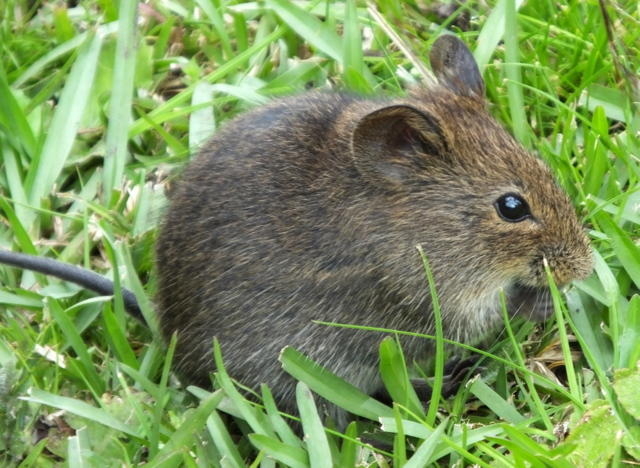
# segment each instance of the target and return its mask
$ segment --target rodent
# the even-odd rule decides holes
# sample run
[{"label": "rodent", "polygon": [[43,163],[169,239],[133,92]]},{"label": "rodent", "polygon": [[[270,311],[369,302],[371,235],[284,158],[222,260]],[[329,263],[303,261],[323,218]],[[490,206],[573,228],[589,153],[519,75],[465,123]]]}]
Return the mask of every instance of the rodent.
[{"label": "rodent", "polygon": [[[266,381],[284,410],[293,410],[293,380],[282,371],[276,359],[283,346],[291,345],[366,392],[374,394],[381,386],[377,368],[379,335],[365,331],[318,325],[313,320],[356,324],[426,333],[433,333],[431,302],[417,245],[422,245],[435,276],[446,338],[472,343],[495,332],[502,324],[500,293],[504,289],[511,312],[534,319],[548,318],[551,310],[543,260],[547,260],[558,285],[588,276],[592,270],[591,248],[570,202],[544,163],[521,147],[485,109],[483,80],[468,47],[452,34],[436,39],[429,57],[439,85],[412,90],[408,97],[390,99],[317,92],[281,99],[247,113],[226,124],[187,167],[174,191],[157,239],[157,312],[166,338],[176,331],[179,337],[173,366],[186,382],[208,385],[213,366],[212,337],[218,337],[229,374],[251,388]],[[419,361],[432,351],[431,341],[406,336],[401,339],[407,362]]]}]

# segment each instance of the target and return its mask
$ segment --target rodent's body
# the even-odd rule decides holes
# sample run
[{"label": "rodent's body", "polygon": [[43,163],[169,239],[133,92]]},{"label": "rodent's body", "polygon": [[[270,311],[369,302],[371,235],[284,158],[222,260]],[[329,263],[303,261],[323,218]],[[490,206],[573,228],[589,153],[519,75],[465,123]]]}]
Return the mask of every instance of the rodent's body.
[{"label": "rodent's body", "polygon": [[[167,336],[178,332],[175,366],[189,381],[206,382],[212,369],[212,337],[218,337],[229,374],[251,387],[266,381],[286,407],[293,399],[293,386],[276,361],[282,346],[291,345],[370,394],[380,388],[377,368],[379,333],[314,324],[314,320],[365,325],[425,333],[433,332],[431,302],[417,245],[422,245],[435,275],[446,336],[463,342],[476,341],[501,325],[500,291],[505,289],[513,311],[540,319],[549,314],[543,256],[548,260],[559,283],[586,276],[591,270],[590,248],[571,206],[544,164],[521,148],[483,108],[481,81],[469,67],[470,53],[459,67],[460,43],[451,39],[431,61],[443,86],[417,91],[407,98],[387,100],[317,93],[288,98],[241,116],[218,132],[186,170],[174,194],[158,241],[159,309],[161,323]],[[531,217],[521,222],[505,222],[493,206],[504,193],[519,193],[531,208]],[[431,344],[427,339],[403,338],[403,349],[409,362],[428,356]]]},{"label": "rodent's body", "polygon": [[[284,377],[277,361],[279,351],[288,344],[304,352],[338,374],[358,383],[364,391],[372,391],[377,383],[377,334],[314,324],[314,320],[349,323],[429,333],[430,329],[428,288],[415,246],[419,240],[394,217],[410,207],[402,200],[391,204],[385,192],[362,184],[348,158],[350,153],[336,150],[350,143],[334,127],[337,118],[351,106],[360,107],[364,102],[345,95],[313,94],[284,100],[240,118],[221,131],[186,172],[174,195],[158,245],[159,291],[158,300],[161,322],[168,336],[177,329],[179,341],[175,363],[188,377],[207,382],[212,368],[212,336],[220,338],[224,360],[232,376],[251,386],[267,381],[275,392],[293,388],[281,381]],[[409,360],[423,356],[429,346],[428,340],[415,339],[405,349]]]}]

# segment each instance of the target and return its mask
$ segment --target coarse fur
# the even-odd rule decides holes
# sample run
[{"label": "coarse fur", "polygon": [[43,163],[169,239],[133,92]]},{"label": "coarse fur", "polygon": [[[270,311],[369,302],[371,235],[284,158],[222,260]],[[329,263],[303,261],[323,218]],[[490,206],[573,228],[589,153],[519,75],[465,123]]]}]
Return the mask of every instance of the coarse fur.
[{"label": "coarse fur", "polygon": [[[285,345],[293,346],[366,392],[375,393],[380,387],[377,366],[380,334],[315,324],[315,320],[373,326],[423,333],[433,333],[431,302],[417,245],[422,245],[434,273],[446,338],[473,343],[501,327],[500,291],[506,292],[511,312],[535,319],[545,319],[551,311],[544,268],[545,258],[560,285],[589,275],[592,265],[589,243],[569,201],[543,162],[523,149],[486,111],[482,80],[468,48],[454,36],[444,36],[435,42],[430,61],[440,84],[432,89],[416,89],[406,98],[388,99],[316,92],[278,100],[229,122],[210,140],[186,170],[173,195],[157,244],[158,309],[165,336],[178,332],[175,366],[185,380],[206,385],[214,368],[211,349],[213,336],[219,338],[228,372],[247,386],[268,383],[285,410],[293,410],[294,381],[282,371],[276,358]],[[519,222],[508,222],[497,213],[496,200],[506,193],[516,193],[527,202],[531,215]],[[403,336],[402,345],[408,361],[420,360],[431,353],[431,341]]]}]

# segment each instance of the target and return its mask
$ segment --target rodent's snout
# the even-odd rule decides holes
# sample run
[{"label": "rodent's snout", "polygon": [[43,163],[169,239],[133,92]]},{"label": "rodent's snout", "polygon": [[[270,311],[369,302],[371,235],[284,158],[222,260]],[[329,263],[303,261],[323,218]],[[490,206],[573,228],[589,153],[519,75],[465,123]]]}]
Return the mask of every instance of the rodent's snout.
[{"label": "rodent's snout", "polygon": [[556,283],[560,286],[567,284],[573,281],[583,279],[589,276],[593,270],[593,258],[591,248],[586,237],[576,245],[555,245],[544,248],[540,260],[540,265],[542,277],[546,283],[544,268],[544,261],[546,260]]}]

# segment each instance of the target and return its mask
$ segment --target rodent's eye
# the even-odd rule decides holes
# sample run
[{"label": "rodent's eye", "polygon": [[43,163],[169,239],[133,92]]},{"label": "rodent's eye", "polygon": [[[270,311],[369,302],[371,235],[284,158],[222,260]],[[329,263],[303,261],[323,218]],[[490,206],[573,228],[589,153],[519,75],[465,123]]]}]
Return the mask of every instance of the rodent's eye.
[{"label": "rodent's eye", "polygon": [[513,193],[507,193],[498,198],[494,204],[497,212],[502,219],[509,222],[520,222],[532,216],[528,204],[520,195]]}]

